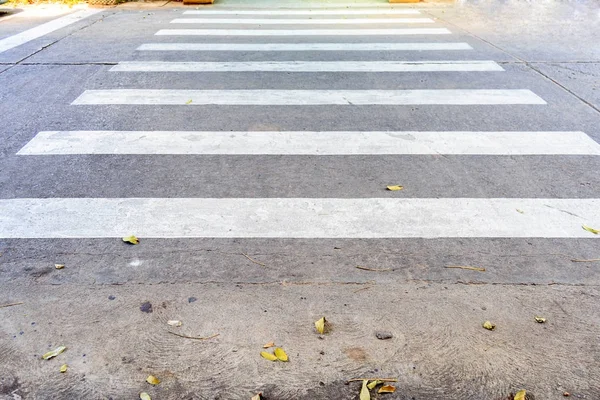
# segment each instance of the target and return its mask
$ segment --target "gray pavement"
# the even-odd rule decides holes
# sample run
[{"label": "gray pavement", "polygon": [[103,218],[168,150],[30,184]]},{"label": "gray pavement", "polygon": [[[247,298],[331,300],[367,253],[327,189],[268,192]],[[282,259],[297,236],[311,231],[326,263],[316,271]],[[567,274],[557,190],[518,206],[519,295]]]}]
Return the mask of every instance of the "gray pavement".
[{"label": "gray pavement", "polygon": [[[401,237],[350,239],[342,237],[282,238],[239,238],[232,226],[231,238],[199,237],[142,238],[138,246],[125,245],[119,237],[82,237],[10,238],[1,218],[10,213],[0,209],[0,304],[24,303],[0,309],[0,399],[136,399],[143,390],[156,399],[249,399],[260,391],[265,399],[357,399],[361,383],[346,383],[351,378],[390,377],[398,379],[396,394],[373,394],[373,398],[438,400],[459,399],[506,400],[523,388],[539,399],[600,398],[599,288],[598,235],[578,239],[569,226],[562,237],[518,237],[519,226],[513,227],[515,237]],[[600,158],[596,153],[582,154],[476,154],[379,154],[313,155],[137,154],[16,155],[40,131],[581,131],[600,144],[600,27],[596,2],[497,2],[420,3],[420,17],[436,17],[433,27],[450,29],[451,35],[361,36],[155,36],[160,29],[224,29],[220,24],[173,26],[172,19],[196,17],[182,12],[197,9],[176,3],[131,3],[101,12],[0,53],[0,203],[7,208],[24,198],[197,198],[408,199],[501,198],[538,200],[540,220],[550,212],[572,216],[579,234],[583,223],[600,229],[600,222],[576,209],[553,210],[544,199],[600,199]],[[321,90],[529,89],[548,104],[541,105],[233,105],[72,105],[85,89],[241,90]],[[115,72],[110,67],[122,61],[204,62],[281,61],[445,61],[450,60],[494,60],[504,72]],[[147,43],[467,43],[473,50],[407,51],[141,51],[136,48]],[[359,8],[389,9],[384,1],[291,2],[224,0],[207,10],[333,10]],[[0,19],[0,41],[57,18],[26,17],[26,9],[19,18]],[[286,349],[291,361],[272,363],[259,357],[263,344],[272,340]],[[325,315],[333,326],[329,335],[317,335],[312,323]],[[41,354],[63,344],[69,349],[53,360],[42,361]],[[493,230],[502,221],[484,214],[478,223]],[[220,335],[204,342],[172,335],[168,331],[190,336]],[[384,342],[374,337],[377,330],[391,331],[393,338]],[[256,224],[271,217],[267,208],[257,211]],[[498,324],[493,333],[480,327],[486,319]],[[163,381],[154,388],[144,381],[151,374]],[[384,190],[391,183],[405,186],[399,193]],[[293,29],[284,23],[255,29]],[[476,266],[486,272],[452,268],[447,266]],[[140,311],[143,302],[152,302],[153,313]],[[153,222],[152,215],[138,224],[140,231]],[[165,324],[172,319],[184,322],[179,329]],[[401,225],[403,221],[390,214],[388,223]],[[545,325],[534,322],[536,314],[547,318]],[[58,367],[66,363],[70,369],[62,375]],[[358,29],[388,28],[362,24]],[[302,16],[269,16],[283,20]],[[316,23],[294,29],[316,29]],[[214,216],[225,219],[229,209]]]}]

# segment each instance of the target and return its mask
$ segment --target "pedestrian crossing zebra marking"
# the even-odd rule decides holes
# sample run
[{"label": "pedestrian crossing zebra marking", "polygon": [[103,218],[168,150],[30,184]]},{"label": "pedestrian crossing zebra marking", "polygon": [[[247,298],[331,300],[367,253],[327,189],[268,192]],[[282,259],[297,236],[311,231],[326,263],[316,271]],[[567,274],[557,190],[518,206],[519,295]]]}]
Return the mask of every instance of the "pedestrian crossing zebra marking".
[{"label": "pedestrian crossing zebra marking", "polygon": [[246,43],[153,43],[143,44],[136,49],[139,51],[254,51],[277,52],[300,51],[414,51],[443,51],[470,50],[474,49],[468,44],[459,42],[457,43]]},{"label": "pedestrian crossing zebra marking", "polygon": [[244,132],[218,131],[46,131],[39,133],[16,154],[21,155],[129,154],[236,155],[436,155],[595,155],[600,155],[600,145],[583,132],[423,132],[407,131],[385,132],[361,132],[345,131],[323,132],[291,131],[277,132],[260,131]]},{"label": "pedestrian crossing zebra marking", "polygon": [[274,61],[258,62],[166,62],[158,61],[122,62],[112,67],[110,71],[119,72],[247,72],[251,71],[274,72],[464,72],[505,71],[497,62],[484,60],[484,61],[372,61],[284,61],[278,62]]},{"label": "pedestrian crossing zebra marking", "polygon": [[432,238],[600,238],[583,229],[581,225],[600,226],[600,199],[466,198],[379,198],[357,199],[324,198],[29,198],[0,199],[0,238],[115,238],[133,234],[142,238]]},{"label": "pedestrian crossing zebra marking", "polygon": [[225,9],[207,10],[189,10],[182,13],[185,15],[271,15],[275,16],[290,15],[350,15],[420,15],[420,11],[413,9],[372,8],[364,9],[351,9],[346,8],[338,10],[330,9],[324,9],[274,10],[270,9],[258,10],[229,10]]},{"label": "pedestrian crossing zebra marking", "polygon": [[172,24],[211,24],[260,25],[336,25],[379,24],[427,24],[435,22],[432,18],[350,18],[346,19],[340,18],[296,19],[277,19],[255,18],[178,18],[171,21]]},{"label": "pedestrian crossing zebra marking", "polygon": [[386,36],[409,35],[448,35],[452,33],[446,28],[405,28],[403,29],[298,29],[287,30],[275,29],[163,29],[158,31],[155,35],[162,36]]}]

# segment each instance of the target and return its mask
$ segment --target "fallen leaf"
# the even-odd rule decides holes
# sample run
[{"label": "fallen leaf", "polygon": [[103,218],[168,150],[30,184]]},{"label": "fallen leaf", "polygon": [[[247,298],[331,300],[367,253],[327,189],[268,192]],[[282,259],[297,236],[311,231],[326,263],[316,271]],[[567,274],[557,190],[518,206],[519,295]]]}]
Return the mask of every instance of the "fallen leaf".
[{"label": "fallen leaf", "polygon": [[266,352],[265,353],[264,351],[260,353],[261,356],[266,359],[270,361],[276,361],[278,360],[277,356],[276,356],[273,354]]},{"label": "fallen leaf", "polygon": [[182,322],[178,320],[171,320],[167,321],[167,324],[174,327],[178,327],[182,326]]},{"label": "fallen leaf", "polygon": [[257,394],[250,399],[252,400],[260,400],[262,399],[261,394],[263,393],[259,393]]},{"label": "fallen leaf", "polygon": [[67,364],[63,364],[60,368],[60,372],[63,373],[67,372],[68,366]]},{"label": "fallen leaf", "polygon": [[535,321],[539,323],[544,323],[546,322],[546,318],[538,316],[535,316]]},{"label": "fallen leaf", "polygon": [[264,345],[263,344],[263,348],[270,348],[275,346],[275,344],[272,340],[271,342],[269,342]]},{"label": "fallen leaf", "polygon": [[378,393],[394,393],[396,389],[394,386],[388,385],[384,385],[386,386],[382,386],[379,390]]},{"label": "fallen leaf", "polygon": [[526,390],[519,390],[521,391],[517,392],[515,396],[514,395],[514,400],[526,400]]},{"label": "fallen leaf", "polygon": [[187,100],[185,104],[188,105],[186,104],[191,104],[193,100],[191,99],[188,100],[188,102]]},{"label": "fallen leaf", "polygon": [[364,267],[362,266],[356,266],[357,269],[365,270],[367,271],[380,272],[384,272],[391,271],[391,269],[389,268],[380,269]]},{"label": "fallen leaf", "polygon": [[375,380],[367,384],[368,389],[372,389],[376,387],[378,385],[383,383],[383,381],[379,380]]},{"label": "fallen leaf", "polygon": [[390,185],[385,188],[390,191],[398,191],[403,189],[403,186],[397,185]]},{"label": "fallen leaf", "polygon": [[281,360],[279,361],[287,362],[288,360],[288,356],[285,351],[281,348],[276,348],[274,351],[274,353],[277,359]]},{"label": "fallen leaf", "polygon": [[584,225],[582,225],[582,228],[585,230],[590,232],[594,234],[599,234],[600,232],[600,230],[592,228],[588,226]]},{"label": "fallen leaf", "polygon": [[447,266],[444,268],[453,268],[466,270],[470,270],[482,272],[485,272],[486,270],[485,268],[468,266]]},{"label": "fallen leaf", "polygon": [[524,214],[524,211],[520,209],[516,209],[516,211],[522,214]]},{"label": "fallen leaf", "polygon": [[151,399],[150,395],[145,392],[141,392],[139,396],[141,400],[151,400]]},{"label": "fallen leaf", "polygon": [[55,269],[58,269],[59,270],[64,268],[66,266],[63,264],[55,264]]},{"label": "fallen leaf", "polygon": [[61,346],[49,352],[46,353],[41,357],[45,360],[51,359],[51,358],[55,357],[63,352],[68,348],[64,346]]},{"label": "fallen leaf", "polygon": [[486,329],[489,330],[494,330],[496,327],[497,326],[489,321],[485,321],[482,326]]},{"label": "fallen leaf", "polygon": [[363,381],[360,393],[360,400],[370,400],[370,394],[369,390],[367,386],[368,382],[368,380],[363,380]]},{"label": "fallen leaf", "polygon": [[139,240],[136,236],[132,235],[131,236],[125,237],[122,238],[123,241],[127,243],[132,244],[134,245],[139,244]]},{"label": "fallen leaf", "polygon": [[600,262],[600,258],[595,258],[597,259],[571,259],[572,262]]},{"label": "fallen leaf", "polygon": [[152,375],[149,375],[145,381],[152,385],[158,385],[161,381],[159,379]]},{"label": "fallen leaf", "polygon": [[322,318],[316,321],[315,322],[315,327],[318,333],[320,334],[324,334],[325,332],[325,327],[326,321],[325,317],[322,317]]}]

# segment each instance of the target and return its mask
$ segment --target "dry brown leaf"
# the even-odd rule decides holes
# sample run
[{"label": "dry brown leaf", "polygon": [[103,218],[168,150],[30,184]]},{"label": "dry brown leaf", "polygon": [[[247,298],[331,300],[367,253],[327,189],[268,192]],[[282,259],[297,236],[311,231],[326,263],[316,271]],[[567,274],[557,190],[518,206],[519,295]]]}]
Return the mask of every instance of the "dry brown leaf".
[{"label": "dry brown leaf", "polygon": [[264,351],[260,353],[261,356],[266,359],[270,361],[276,361],[278,360],[277,356],[276,356],[273,354],[266,352],[265,353]]},{"label": "dry brown leaf", "polygon": [[489,330],[494,330],[496,327],[497,326],[489,321],[485,321],[482,326],[486,329]]},{"label": "dry brown leaf", "polygon": [[64,364],[61,366],[59,371],[62,373],[63,373],[67,372],[68,366],[67,364]]},{"label": "dry brown leaf", "polygon": [[322,317],[322,318],[316,321],[315,322],[315,327],[318,333],[320,334],[324,334],[325,332],[325,326],[327,321],[326,321],[325,317]]},{"label": "dry brown leaf", "polygon": [[379,389],[378,393],[394,393],[396,389],[394,386],[390,385],[387,385],[383,386]]},{"label": "dry brown leaf", "polygon": [[378,385],[383,383],[383,381],[379,380],[375,380],[367,384],[367,386],[369,389],[373,389],[374,388]]},{"label": "dry brown leaf", "polygon": [[174,327],[178,327],[182,326],[182,322],[178,320],[171,320],[167,321],[167,324]]},{"label": "dry brown leaf", "polygon": [[59,269],[64,269],[65,265],[63,264],[55,264],[55,269],[61,270]]},{"label": "dry brown leaf", "polygon": [[281,348],[277,348],[274,350],[274,354],[278,360],[279,359],[280,361],[287,362],[288,360],[288,356],[285,351]]},{"label": "dry brown leaf", "polygon": [[161,381],[156,377],[152,375],[149,375],[145,381],[152,385],[158,385]]},{"label": "dry brown leaf", "polygon": [[535,316],[535,321],[539,323],[544,323],[546,322],[546,318],[539,316]]},{"label": "dry brown leaf", "polygon": [[390,185],[386,187],[387,190],[392,191],[398,191],[403,189],[403,186],[397,185]]},{"label": "dry brown leaf", "polygon": [[151,398],[149,394],[145,392],[141,392],[139,396],[141,400],[151,400]]},{"label": "dry brown leaf", "polygon": [[593,228],[586,225],[582,225],[582,228],[585,230],[597,235],[598,234],[600,233],[600,230],[596,229]]},{"label": "dry brown leaf", "polygon": [[64,346],[59,346],[59,347],[49,352],[46,353],[41,357],[45,360],[51,359],[51,358],[55,357],[63,352],[68,348]]},{"label": "dry brown leaf", "polygon": [[600,262],[600,258],[595,258],[597,259],[571,259],[572,262]]},{"label": "dry brown leaf", "polygon": [[360,393],[360,400],[369,400],[371,399],[369,390],[367,386],[368,382],[368,380],[363,380],[363,381]]},{"label": "dry brown leaf", "polygon": [[251,398],[251,400],[260,400],[262,399],[261,395],[263,394],[261,393],[257,393],[256,395]]},{"label": "dry brown leaf", "polygon": [[515,396],[514,395],[514,400],[526,400],[526,390],[519,390],[521,391],[517,392]]},{"label": "dry brown leaf", "polygon": [[135,245],[139,244],[139,240],[136,236],[132,235],[130,236],[124,237],[122,238],[123,242],[124,242]]},{"label": "dry brown leaf", "polygon": [[482,272],[485,272],[486,270],[485,268],[468,266],[447,266],[444,268],[453,268],[457,269],[470,270]]},{"label": "dry brown leaf", "polygon": [[264,345],[263,344],[263,348],[267,349],[268,348],[274,347],[275,345],[276,344],[272,341],[270,342],[269,342]]}]

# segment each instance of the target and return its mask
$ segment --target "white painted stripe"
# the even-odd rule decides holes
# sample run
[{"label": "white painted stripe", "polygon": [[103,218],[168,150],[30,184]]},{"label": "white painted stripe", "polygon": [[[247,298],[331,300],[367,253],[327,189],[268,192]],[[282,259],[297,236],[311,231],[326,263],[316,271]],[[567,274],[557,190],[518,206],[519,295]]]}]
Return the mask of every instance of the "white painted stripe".
[{"label": "white painted stripe", "polygon": [[546,104],[545,101],[529,90],[522,89],[504,90],[470,89],[426,90],[167,90],[116,89],[112,90],[87,90],[71,104],[78,105],[105,105],[109,104],[130,105],[295,105],[485,105],[516,104]]},{"label": "white painted stripe", "polygon": [[40,25],[20,33],[0,40],[0,53],[4,52],[28,42],[65,27],[97,13],[103,11],[99,9],[87,9],[85,10],[80,10]]},{"label": "white painted stripe", "polygon": [[332,18],[308,19],[282,19],[236,18],[178,18],[171,21],[171,23],[190,24],[225,24],[248,25],[334,25],[338,24],[343,25],[366,24],[411,24],[434,23],[434,20],[430,18],[352,18],[346,19],[342,18],[330,19]]},{"label": "white painted stripe", "polygon": [[259,10],[214,9],[210,10],[189,10],[184,12],[185,15],[280,15],[367,15],[417,15],[421,13],[417,10],[413,9],[391,8],[381,8],[355,9],[345,8],[343,9],[299,9],[295,10],[285,9],[275,10],[271,9]]},{"label": "white painted stripe", "polygon": [[143,51],[432,51],[455,50],[473,50],[469,44],[459,42],[457,43],[250,43],[246,44],[242,43],[155,43],[143,44],[136,50]]},{"label": "white painted stripe", "polygon": [[470,155],[600,155],[600,145],[583,132],[417,132],[413,131],[393,132],[358,132],[346,131],[324,132],[271,132],[263,131],[241,132],[218,131],[214,132],[182,131],[46,131],[39,133],[16,154],[21,155],[127,154],[229,155],[418,155],[441,154]]},{"label": "white painted stripe", "polygon": [[262,62],[177,62],[143,61],[141,62],[122,62],[112,67],[110,71],[125,72],[234,72],[255,71],[278,72],[430,72],[505,71],[502,67],[493,61],[373,61],[333,61],[329,62],[323,61],[312,62],[308,61],[290,61],[276,62],[272,61]]},{"label": "white painted stripe", "polygon": [[407,28],[405,29],[312,29],[290,30],[268,30],[260,29],[256,30],[250,29],[163,29],[158,31],[155,35],[164,36],[363,36],[386,35],[394,36],[397,35],[441,35],[452,34],[447,28]]},{"label": "white painted stripe", "polygon": [[[141,238],[284,238],[483,238],[501,237],[580,238],[596,239],[600,237],[582,229],[582,223],[594,227],[600,226],[600,199],[540,199],[406,198],[332,199],[320,198],[53,198],[0,199],[0,238],[116,238],[133,234]],[[522,215],[516,209],[525,210]]]}]

